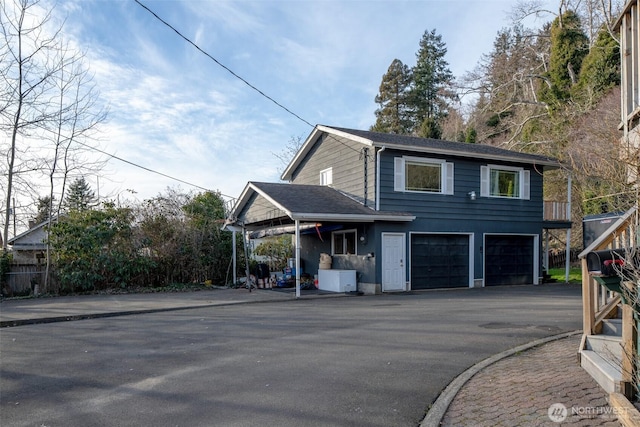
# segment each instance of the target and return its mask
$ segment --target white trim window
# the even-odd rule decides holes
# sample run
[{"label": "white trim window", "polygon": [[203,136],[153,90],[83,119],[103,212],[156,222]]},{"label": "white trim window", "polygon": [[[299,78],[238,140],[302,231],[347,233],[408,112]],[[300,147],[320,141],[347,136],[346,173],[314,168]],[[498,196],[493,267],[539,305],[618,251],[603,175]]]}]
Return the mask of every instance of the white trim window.
[{"label": "white trim window", "polygon": [[530,200],[530,171],[522,168],[494,165],[481,166],[481,197],[510,198]]},{"label": "white trim window", "polygon": [[357,240],[356,229],[352,230],[336,231],[332,233],[332,255],[357,255],[357,248],[356,244]]},{"label": "white trim window", "polygon": [[332,173],[332,169],[331,167],[320,171],[320,185],[325,186],[331,186],[333,183]]},{"label": "white trim window", "polygon": [[422,192],[453,195],[454,191],[454,164],[441,159],[437,159],[403,156],[394,159],[394,190],[404,192]]}]

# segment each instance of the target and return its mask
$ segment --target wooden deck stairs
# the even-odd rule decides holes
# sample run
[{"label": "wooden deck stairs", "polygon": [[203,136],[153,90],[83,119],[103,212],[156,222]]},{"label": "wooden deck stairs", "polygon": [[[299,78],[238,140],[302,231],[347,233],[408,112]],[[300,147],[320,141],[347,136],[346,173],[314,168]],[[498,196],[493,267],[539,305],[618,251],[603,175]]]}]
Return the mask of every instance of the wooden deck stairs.
[{"label": "wooden deck stairs", "polygon": [[596,335],[585,335],[584,340],[584,344],[580,352],[580,361],[582,368],[586,370],[598,383],[602,389],[609,393],[616,392],[620,394],[623,390],[622,360],[623,356],[621,307],[617,306],[615,312],[618,317],[603,319],[601,333]]},{"label": "wooden deck stairs", "polygon": [[579,255],[582,267],[583,335],[578,354],[580,364],[598,383],[607,392],[630,396],[633,392],[631,386],[633,367],[636,362],[634,352],[636,345],[634,310],[627,300],[630,294],[625,291],[625,286],[637,286],[624,281],[615,273],[603,274],[605,270],[598,261],[595,269],[593,260],[603,259],[608,254],[613,253],[614,262],[621,248],[637,248],[640,244],[640,234],[638,230],[638,210],[635,206],[626,213]]}]

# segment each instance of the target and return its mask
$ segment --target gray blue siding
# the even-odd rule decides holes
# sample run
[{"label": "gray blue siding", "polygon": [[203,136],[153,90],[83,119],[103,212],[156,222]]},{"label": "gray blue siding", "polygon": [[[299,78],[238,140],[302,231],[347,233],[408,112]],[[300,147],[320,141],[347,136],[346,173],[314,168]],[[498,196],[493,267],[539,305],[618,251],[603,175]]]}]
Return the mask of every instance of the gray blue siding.
[{"label": "gray blue siding", "polygon": [[[518,230],[522,230],[523,223],[534,223],[540,228],[543,217],[542,176],[530,168],[530,200],[480,197],[480,167],[489,163],[494,164],[498,162],[477,161],[467,158],[438,157],[430,154],[428,158],[441,158],[454,163],[454,195],[394,191],[394,158],[406,155],[417,157],[415,152],[403,152],[386,150],[382,153],[380,177],[380,210],[410,212],[418,217],[416,221],[428,220],[433,231],[462,231],[466,228],[472,227],[474,222],[499,223],[500,227],[508,227],[508,224],[517,224]],[[468,194],[471,190],[476,192],[476,200],[470,200]],[[505,166],[523,166],[518,164],[504,163]]]},{"label": "gray blue siding", "polygon": [[368,158],[364,157],[363,148],[367,148],[363,144],[357,143],[344,138],[331,135],[323,135],[321,140],[314,146],[292,175],[292,183],[297,184],[320,185],[320,171],[331,167],[333,175],[333,188],[337,189],[364,203],[366,193],[366,205],[373,207],[375,202],[375,157],[373,148],[368,148]]}]

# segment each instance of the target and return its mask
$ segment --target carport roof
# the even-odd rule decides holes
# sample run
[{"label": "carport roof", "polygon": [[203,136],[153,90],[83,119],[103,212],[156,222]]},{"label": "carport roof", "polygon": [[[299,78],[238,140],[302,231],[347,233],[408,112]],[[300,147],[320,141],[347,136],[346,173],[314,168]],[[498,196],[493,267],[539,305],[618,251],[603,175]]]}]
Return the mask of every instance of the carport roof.
[{"label": "carport roof", "polygon": [[[252,228],[263,227],[273,224],[282,225],[296,220],[308,222],[330,221],[335,222],[410,221],[415,220],[415,215],[405,212],[387,212],[375,211],[337,190],[328,186],[306,185],[281,183],[249,182],[232,211],[227,224],[235,224],[248,226]],[[262,217],[250,218],[242,218],[257,195],[262,197],[282,213],[279,218],[275,218],[270,214],[266,214]]]}]

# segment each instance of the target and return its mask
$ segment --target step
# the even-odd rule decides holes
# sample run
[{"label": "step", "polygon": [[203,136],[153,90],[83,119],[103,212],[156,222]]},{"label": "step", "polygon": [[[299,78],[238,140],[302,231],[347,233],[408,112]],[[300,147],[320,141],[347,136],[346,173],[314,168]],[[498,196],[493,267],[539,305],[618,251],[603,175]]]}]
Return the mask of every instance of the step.
[{"label": "step", "polygon": [[621,337],[622,335],[622,319],[618,318],[613,318],[609,319],[604,319],[602,322],[602,335]]},{"label": "step", "polygon": [[609,361],[599,355],[599,354],[592,350],[581,350],[580,353],[581,367],[594,378],[601,388],[608,393],[620,393],[622,389],[621,385],[622,381],[622,375],[620,365],[615,366]]},{"label": "step", "polygon": [[623,349],[622,346],[622,340],[620,336],[604,335],[590,335],[586,337],[585,345],[585,349],[593,351],[609,362],[611,364],[620,367],[622,362]]}]

